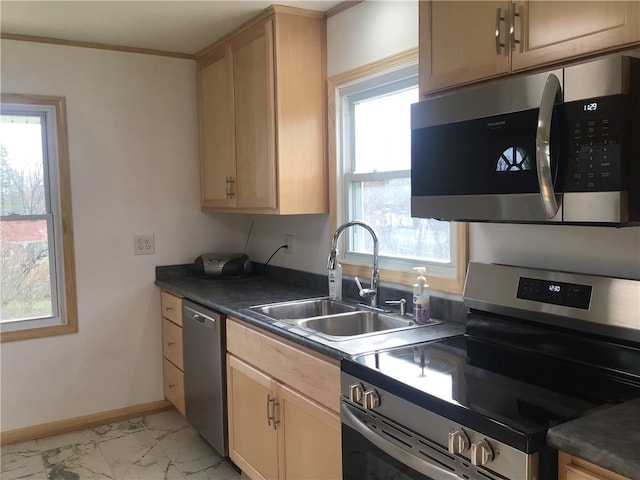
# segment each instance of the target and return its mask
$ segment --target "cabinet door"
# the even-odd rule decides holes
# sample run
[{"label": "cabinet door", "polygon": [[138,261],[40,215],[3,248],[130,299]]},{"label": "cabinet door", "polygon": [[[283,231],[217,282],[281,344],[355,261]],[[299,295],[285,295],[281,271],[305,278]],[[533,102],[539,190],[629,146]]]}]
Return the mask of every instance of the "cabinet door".
[{"label": "cabinet door", "polygon": [[163,317],[162,322],[162,337],[163,347],[162,345],[163,356],[170,361],[177,367],[183,370],[183,347],[182,328]]},{"label": "cabinet door", "polygon": [[232,207],[235,199],[228,195],[228,189],[236,186],[228,184],[227,179],[235,179],[235,139],[233,93],[233,75],[231,63],[231,56],[228,48],[222,48],[200,63],[198,75],[199,84],[200,112],[201,172],[201,208]]},{"label": "cabinet door", "polygon": [[516,22],[516,37],[520,37],[522,44],[522,53],[514,52],[511,65],[514,71],[534,66],[607,50],[640,41],[640,2],[636,1],[621,2],[616,1],[529,1],[517,3],[522,27],[518,32],[518,22]]},{"label": "cabinet door", "polygon": [[333,480],[342,479],[341,456],[341,423],[338,415],[283,385],[278,385],[279,391],[278,397],[281,403],[282,421],[283,436],[280,455],[281,469],[284,479],[306,480]]},{"label": "cabinet door", "polygon": [[[420,94],[424,95],[428,92],[508,73],[509,69],[508,29],[507,25],[510,2],[500,1],[444,1],[421,1],[419,5],[419,43],[420,47],[419,72]],[[497,28],[500,34],[499,42],[507,44],[497,52],[495,33]],[[498,9],[504,20],[497,19]]]},{"label": "cabinet door", "polygon": [[269,424],[267,416],[272,413],[277,416],[280,407],[276,403],[275,382],[268,376],[233,356],[227,354],[227,386],[229,418],[229,455],[239,468],[251,478],[255,480],[260,478],[269,480],[278,478],[278,433],[273,423]]},{"label": "cabinet door", "polygon": [[183,372],[165,358],[163,358],[163,374],[164,392],[165,396],[184,417],[185,414],[184,376]]},{"label": "cabinet door", "polygon": [[273,22],[270,20],[251,29],[232,41],[231,45],[233,61],[236,144],[236,207],[241,208],[276,208],[275,123],[274,98],[275,94],[274,83]]}]

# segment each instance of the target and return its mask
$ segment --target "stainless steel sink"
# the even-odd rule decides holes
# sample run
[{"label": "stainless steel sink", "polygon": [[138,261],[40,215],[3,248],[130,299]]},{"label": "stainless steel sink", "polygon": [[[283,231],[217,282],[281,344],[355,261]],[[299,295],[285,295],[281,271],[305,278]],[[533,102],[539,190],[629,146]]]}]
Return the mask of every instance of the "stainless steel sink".
[{"label": "stainless steel sink", "polygon": [[411,328],[418,326],[409,318],[365,309],[366,307],[352,305],[325,298],[308,299],[256,306],[249,308],[252,310],[288,324],[308,331],[333,341],[340,341],[362,336],[370,335]]},{"label": "stainless steel sink", "polygon": [[338,314],[348,312],[352,312],[356,310],[355,306],[346,304],[327,298],[317,298],[296,301],[292,301],[251,307],[252,310],[259,312],[278,320],[294,320]]},{"label": "stainless steel sink", "polygon": [[410,327],[415,324],[411,320],[405,319],[370,311],[354,311],[354,312],[307,319],[298,321],[297,324],[302,327],[307,328],[331,337],[349,337],[365,335]]}]

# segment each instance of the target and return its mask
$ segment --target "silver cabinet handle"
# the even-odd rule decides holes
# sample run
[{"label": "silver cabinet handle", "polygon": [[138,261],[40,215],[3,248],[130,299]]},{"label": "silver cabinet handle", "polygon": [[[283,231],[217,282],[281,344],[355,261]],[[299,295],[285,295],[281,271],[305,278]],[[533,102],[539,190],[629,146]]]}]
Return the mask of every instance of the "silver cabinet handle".
[{"label": "silver cabinet handle", "polygon": [[234,178],[232,176],[228,176],[227,178],[226,176],[226,194],[227,198],[231,198],[235,195],[233,187],[233,185],[235,182]]},{"label": "silver cabinet handle", "polygon": [[548,218],[552,218],[558,212],[559,206],[554,191],[551,167],[550,138],[553,109],[556,98],[560,97],[561,89],[560,82],[556,75],[550,74],[547,78],[541,100],[538,118],[538,125],[536,133],[536,157],[538,180],[541,195],[546,214]]},{"label": "silver cabinet handle", "polygon": [[510,25],[509,29],[510,41],[510,47],[512,52],[516,50],[516,46],[522,42],[516,39],[515,34],[515,18],[521,16],[517,11],[516,3],[512,3],[510,10]]},{"label": "silver cabinet handle", "polygon": [[280,404],[275,400],[277,399],[269,394],[268,393],[266,405],[268,425],[273,427],[275,431],[276,427],[279,422],[276,417],[276,408]]},{"label": "silver cabinet handle", "polygon": [[495,42],[496,54],[499,55],[502,53],[500,49],[506,45],[501,42],[501,36],[500,23],[506,19],[502,15],[502,9],[498,7],[496,11],[495,28]]}]

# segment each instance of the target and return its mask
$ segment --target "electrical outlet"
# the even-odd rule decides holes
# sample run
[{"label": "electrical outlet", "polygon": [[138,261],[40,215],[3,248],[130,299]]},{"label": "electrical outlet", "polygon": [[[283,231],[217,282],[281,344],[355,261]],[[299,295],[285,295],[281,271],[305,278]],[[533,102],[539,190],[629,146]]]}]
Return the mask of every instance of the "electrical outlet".
[{"label": "electrical outlet", "polygon": [[284,237],[284,244],[288,246],[287,247],[285,251],[285,253],[289,254],[293,254],[294,252],[294,236],[290,234],[285,234]]},{"label": "electrical outlet", "polygon": [[143,235],[133,235],[133,255],[140,255],[155,254],[155,241],[154,234],[147,234]]}]

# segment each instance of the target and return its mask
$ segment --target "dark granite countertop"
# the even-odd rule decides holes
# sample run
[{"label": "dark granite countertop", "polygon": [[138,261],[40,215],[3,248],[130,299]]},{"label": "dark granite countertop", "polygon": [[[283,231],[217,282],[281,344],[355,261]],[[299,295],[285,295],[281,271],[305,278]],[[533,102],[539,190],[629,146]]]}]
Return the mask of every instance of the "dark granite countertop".
[{"label": "dark granite countertop", "polygon": [[[465,309],[462,302],[448,301],[433,295],[431,302],[431,310],[435,317],[443,320],[442,324],[388,334],[375,335],[355,340],[332,342],[295,329],[288,329],[281,323],[248,309],[252,306],[284,301],[327,296],[326,277],[274,267],[268,275],[258,275],[237,279],[220,279],[195,276],[188,265],[156,267],[156,282],[157,286],[224,314],[240,319],[323,354],[338,360],[350,355],[453,336],[464,333]],[[601,409],[587,416],[551,428],[547,435],[548,445],[633,479],[640,479],[640,399],[623,404]],[[381,304],[385,299],[411,298],[411,293],[381,289]],[[345,283],[343,291],[349,291]]]},{"label": "dark granite countertop", "polygon": [[[452,336],[464,333],[464,323],[459,320],[462,303],[449,308],[435,308],[442,313],[456,315],[456,321],[445,319],[440,324],[384,334],[379,334],[341,341],[331,341],[310,333],[286,325],[249,309],[250,306],[286,301],[327,296],[326,278],[320,278],[316,275],[300,272],[271,270],[285,275],[287,280],[259,275],[235,279],[202,277],[193,275],[188,266],[169,266],[156,268],[156,285],[178,295],[221,313],[240,319],[333,358],[340,359],[346,356]],[[399,292],[386,293],[394,298],[398,298]],[[432,302],[438,306],[438,299],[433,298]],[[410,301],[411,293],[404,292]]]},{"label": "dark granite countertop", "polygon": [[557,426],[550,429],[547,434],[547,443],[553,447],[624,476],[634,479],[640,479],[640,398],[622,404],[597,410],[593,413]]}]

